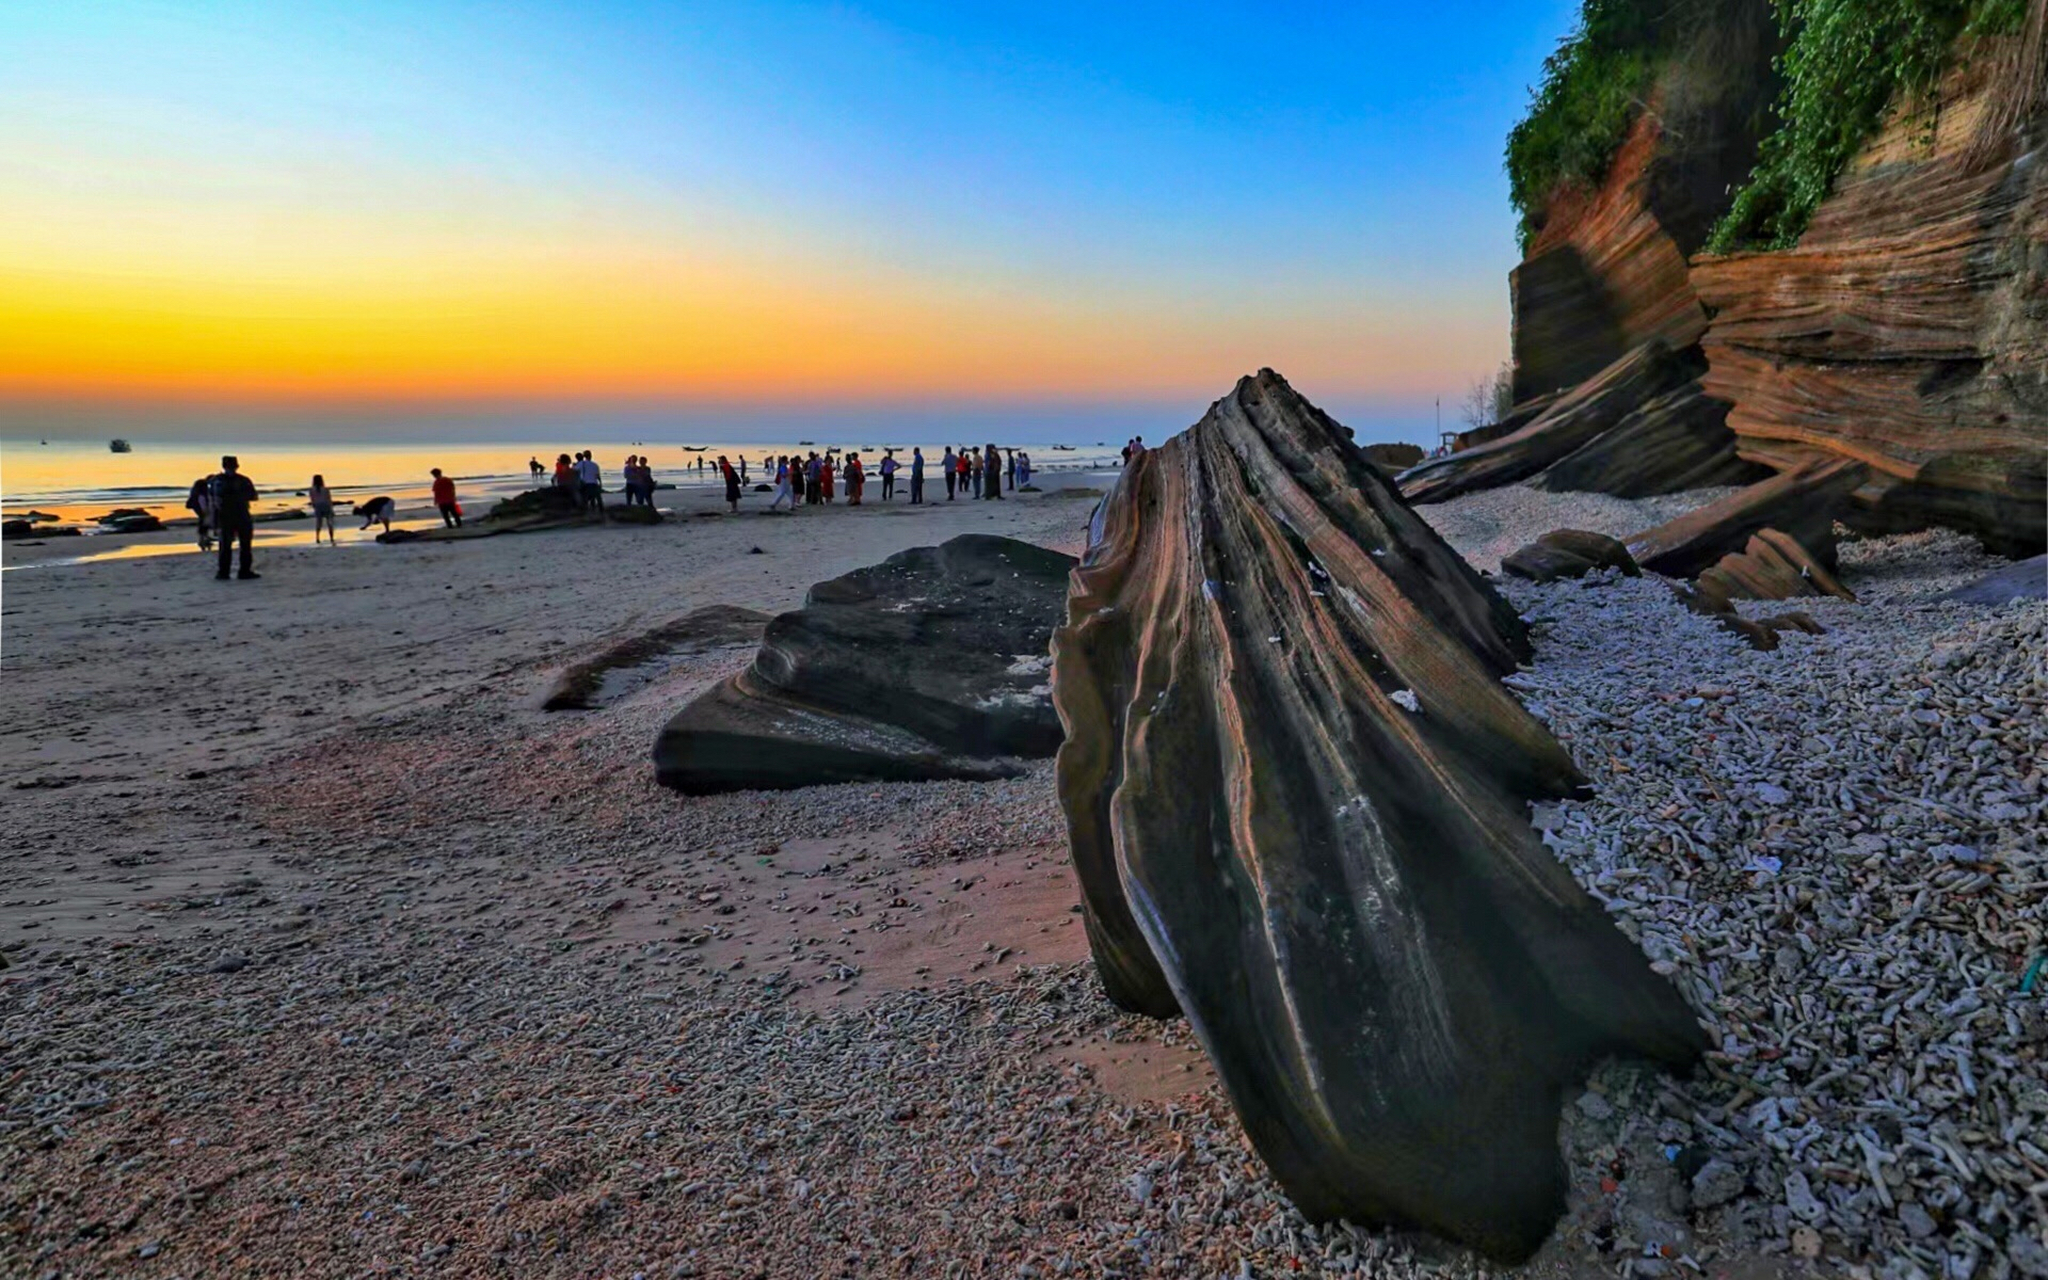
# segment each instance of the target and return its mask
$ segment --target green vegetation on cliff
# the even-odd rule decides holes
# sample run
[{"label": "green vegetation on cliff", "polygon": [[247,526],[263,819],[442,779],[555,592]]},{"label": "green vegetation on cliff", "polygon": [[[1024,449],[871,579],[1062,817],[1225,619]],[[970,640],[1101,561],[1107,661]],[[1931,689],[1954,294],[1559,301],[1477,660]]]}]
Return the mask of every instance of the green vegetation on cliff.
[{"label": "green vegetation on cliff", "polygon": [[1894,99],[1910,103],[1933,90],[1959,37],[2002,33],[2018,29],[2024,17],[2023,0],[1777,0],[1778,14],[1789,44],[1779,63],[1786,83],[1777,110],[1779,125],[1764,141],[1756,169],[1709,240],[1710,251],[1787,248],[1796,241],[1842,170],[1881,124]]},{"label": "green vegetation on cliff", "polygon": [[1525,250],[1540,224],[1542,210],[1558,190],[1597,187],[1636,116],[1672,44],[1669,3],[1646,3],[1642,0],[1584,0],[1580,23],[1545,62],[1541,86],[1533,93],[1530,112],[1508,135],[1506,162],[1512,203],[1520,215],[1520,239]]},{"label": "green vegetation on cliff", "polygon": [[[1891,102],[1920,95],[1935,85],[1960,37],[2016,31],[2024,18],[2024,0],[1771,0],[1786,47],[1776,63],[1785,84],[1754,170],[1715,229],[1709,249],[1780,248],[1795,242],[1838,174],[1881,123]],[[1529,114],[1508,136],[1506,167],[1525,249],[1551,199],[1562,190],[1597,186],[1645,101],[1700,22],[1714,22],[1710,4],[1647,0],[1585,0],[1579,26],[1546,62]]]}]

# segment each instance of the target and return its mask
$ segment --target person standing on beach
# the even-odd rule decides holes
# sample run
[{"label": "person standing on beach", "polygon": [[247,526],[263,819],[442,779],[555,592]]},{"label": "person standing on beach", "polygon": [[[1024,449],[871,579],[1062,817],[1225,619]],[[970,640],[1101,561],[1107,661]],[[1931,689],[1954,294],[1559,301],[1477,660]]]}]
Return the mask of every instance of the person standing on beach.
[{"label": "person standing on beach", "polygon": [[[771,500],[769,511],[773,512],[784,502],[788,500],[792,514],[796,505],[793,495],[792,484],[793,459],[786,457],[779,459],[773,470],[775,478],[776,488]],[[768,469],[764,459],[764,472]]]},{"label": "person standing on beach", "polygon": [[819,474],[822,502],[826,504],[835,503],[835,467],[830,450],[822,458]]},{"label": "person standing on beach", "polygon": [[942,470],[946,487],[948,500],[953,501],[956,495],[956,485],[957,479],[956,470],[957,460],[952,448],[948,445],[944,451],[941,461]]},{"label": "person standing on beach", "polygon": [[986,487],[986,498],[992,500],[1003,500],[1003,460],[997,446],[991,442],[986,445],[984,456],[984,467]]},{"label": "person standing on beach", "polygon": [[308,493],[309,504],[315,520],[315,545],[319,545],[320,530],[324,527],[327,531],[329,546],[336,545],[334,519],[334,497],[324,480],[324,475],[316,474],[312,478]]},{"label": "person standing on beach", "polygon": [[925,461],[920,447],[914,447],[911,465],[910,486],[910,501],[912,505],[921,505],[923,501],[924,471]]},{"label": "person standing on beach", "polygon": [[461,527],[463,523],[461,511],[456,499],[455,481],[443,474],[440,468],[430,468],[433,479],[431,489],[432,501],[444,519],[444,527]]},{"label": "person standing on beach", "polygon": [[963,450],[963,481],[967,484],[969,496],[976,501],[985,498],[983,486],[983,456],[981,452],[970,447]]},{"label": "person standing on beach", "polygon": [[1017,457],[1015,450],[1005,450],[1005,457],[1007,480],[1007,488],[1012,491],[1016,490],[1018,474]]},{"label": "person standing on beach", "polygon": [[865,470],[858,453],[848,454],[846,469],[846,486],[850,506],[862,504],[864,490]]},{"label": "person standing on beach", "polygon": [[728,503],[730,512],[736,515],[741,493],[741,477],[725,455],[720,455],[717,464],[718,469],[723,478],[725,486],[725,498]]},{"label": "person standing on beach", "polygon": [[252,506],[258,495],[253,483],[239,472],[238,459],[231,455],[222,457],[223,472],[211,481],[211,495],[219,537],[218,557],[216,578],[223,581],[229,578],[232,545],[238,539],[240,546],[240,567],[237,577],[246,580],[259,578],[252,565],[253,521]]},{"label": "person standing on beach", "polygon": [[601,521],[605,518],[601,469],[595,461],[592,451],[583,451],[576,465],[581,504],[584,511],[595,511]]},{"label": "person standing on beach", "polygon": [[895,476],[899,466],[891,451],[886,453],[878,468],[882,479],[882,500],[886,502],[892,499],[895,487]]},{"label": "person standing on beach", "polygon": [[204,553],[212,552],[214,531],[213,520],[212,476],[203,476],[193,482],[185,505],[197,516],[197,535],[199,549]]},{"label": "person standing on beach", "polygon": [[1031,462],[1028,454],[1025,450],[1019,449],[1016,455],[1016,467],[1019,486],[1029,486],[1031,482]]},{"label": "person standing on beach", "polygon": [[530,456],[529,467],[532,484],[536,488],[541,486],[542,478],[545,473],[545,469],[536,456]]}]

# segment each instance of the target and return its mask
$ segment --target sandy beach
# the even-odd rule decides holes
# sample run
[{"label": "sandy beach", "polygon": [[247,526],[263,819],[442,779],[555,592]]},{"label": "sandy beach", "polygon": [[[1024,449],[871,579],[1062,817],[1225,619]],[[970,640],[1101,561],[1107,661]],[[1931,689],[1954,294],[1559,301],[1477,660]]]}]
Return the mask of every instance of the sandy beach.
[{"label": "sandy beach", "polygon": [[[581,529],[439,544],[259,548],[260,583],[216,582],[200,556],[138,553],[74,564],[75,546],[6,547],[0,770],[9,837],[0,940],[5,1096],[0,1271],[24,1275],[490,1274],[658,1276],[1487,1274],[1468,1254],[1415,1236],[1304,1223],[1250,1152],[1185,1025],[1125,1017],[1105,1002],[1088,961],[1049,766],[1008,782],[853,785],[689,799],[655,787],[646,754],[659,725],[693,693],[748,663],[750,644],[721,645],[659,666],[580,713],[539,710],[554,676],[579,659],[703,605],[791,609],[813,582],[964,532],[1001,533],[1077,553],[1095,479],[1005,501],[875,505],[725,516],[709,494],[660,527]],[[1693,1083],[1609,1066],[1569,1111],[1561,1142],[1574,1187],[1570,1215],[1527,1275],[1789,1274],[1827,1257],[1909,1256],[1921,1219],[2035,1212],[2048,1175],[2019,1133],[2039,1110],[2040,1009],[2017,996],[2018,971],[2039,944],[2045,607],[1941,604],[1934,597],[1995,563],[1955,534],[1848,543],[1843,576],[1864,600],[1818,604],[1827,632],[1763,654],[1677,607],[1654,580],[1507,588],[1538,629],[1539,661],[1515,681],[1596,782],[1594,796],[1533,815],[1561,856],[1687,994],[1723,1049]],[[1478,566],[1560,523],[1623,533],[1704,499],[1563,499],[1513,487],[1426,510]],[[1711,1197],[1676,1172],[1680,1157],[1726,1171]]]}]

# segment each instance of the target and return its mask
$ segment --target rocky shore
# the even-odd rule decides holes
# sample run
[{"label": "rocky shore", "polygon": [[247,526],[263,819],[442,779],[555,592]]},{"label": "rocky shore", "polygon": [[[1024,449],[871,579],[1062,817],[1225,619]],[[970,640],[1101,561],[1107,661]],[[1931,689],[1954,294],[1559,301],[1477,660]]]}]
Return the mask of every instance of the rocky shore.
[{"label": "rocky shore", "polygon": [[[193,710],[223,620],[168,559],[80,567],[124,588],[96,619],[50,624],[76,592],[45,576],[10,591],[5,711],[10,890],[0,906],[1,1272],[26,1275],[399,1274],[1485,1276],[1494,1270],[1428,1238],[1306,1224],[1266,1175],[1180,1023],[1135,1020],[1109,1006],[1087,961],[1049,765],[1002,781],[856,784],[794,792],[679,796],[654,784],[645,752],[668,713],[752,659],[747,648],[705,648],[588,713],[539,709],[558,673],[647,625],[648,602],[574,575],[580,533],[433,549],[426,570],[395,586],[354,555],[318,566],[329,605],[375,597],[379,628],[308,622],[308,600],[244,625],[221,700]],[[1569,1103],[1560,1141],[1571,1191],[1565,1223],[1522,1275],[2043,1276],[2045,982],[2023,991],[2041,939],[2047,605],[1939,602],[1996,563],[1953,534],[1844,542],[1840,575],[1860,599],[1809,604],[1828,630],[1763,654],[1679,607],[1653,578],[1499,585],[1534,626],[1535,662],[1510,683],[1569,749],[1595,791],[1532,814],[1550,846],[1705,1020],[1717,1047],[1691,1082],[1614,1066]],[[810,582],[896,550],[829,546],[844,528],[709,521],[609,544],[615,578],[691,584],[662,613],[713,603],[780,611]],[[1712,495],[1626,500],[1502,488],[1424,511],[1476,565],[1562,525],[1626,533]],[[973,527],[1072,550],[1083,506],[1047,499],[870,524],[910,547]],[[471,619],[423,647],[388,622],[434,605],[448,574]],[[155,669],[115,643],[148,629]],[[538,614],[524,586],[572,593]]]}]

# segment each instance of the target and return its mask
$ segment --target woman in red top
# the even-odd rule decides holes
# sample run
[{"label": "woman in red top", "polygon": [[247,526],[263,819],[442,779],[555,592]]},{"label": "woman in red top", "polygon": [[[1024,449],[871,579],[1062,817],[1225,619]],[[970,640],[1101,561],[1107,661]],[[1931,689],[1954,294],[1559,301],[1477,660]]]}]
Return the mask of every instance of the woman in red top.
[{"label": "woman in red top", "polygon": [[834,502],[834,467],[831,455],[828,453],[822,460],[820,468],[820,483],[822,490],[822,499],[824,503],[830,504]]},{"label": "woman in red top", "polygon": [[848,456],[846,471],[846,480],[849,505],[861,505],[862,496],[865,474],[857,452]]},{"label": "woman in red top", "polygon": [[460,508],[456,500],[454,480],[443,475],[439,468],[432,468],[432,499],[444,519],[444,527],[461,527],[463,522]]}]

